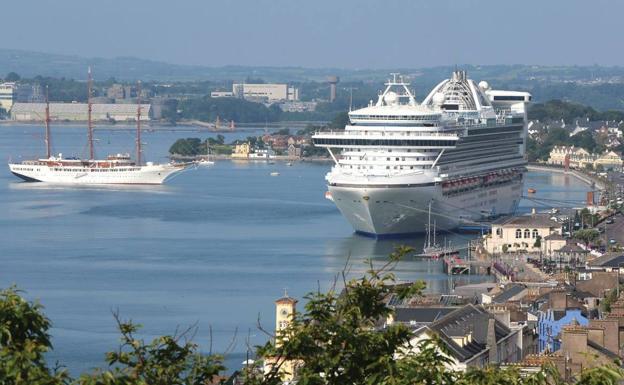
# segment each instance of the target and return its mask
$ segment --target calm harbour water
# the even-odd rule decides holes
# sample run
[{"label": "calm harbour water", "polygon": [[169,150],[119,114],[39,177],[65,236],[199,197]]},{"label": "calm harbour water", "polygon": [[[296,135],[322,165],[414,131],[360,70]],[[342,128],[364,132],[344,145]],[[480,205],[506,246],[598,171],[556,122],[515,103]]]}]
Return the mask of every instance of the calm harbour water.
[{"label": "calm harbour water", "polygon": [[[130,318],[144,325],[143,333],[146,338],[172,332],[177,328],[197,323],[199,330],[194,340],[206,351],[209,347],[209,325],[213,330],[213,350],[223,351],[238,330],[236,345],[226,364],[235,369],[244,358],[245,340],[248,336],[252,345],[263,343],[264,337],[256,328],[257,317],[269,330],[274,326],[273,301],[287,289],[290,295],[300,297],[317,287],[328,288],[349,257],[351,276],[364,272],[367,257],[382,262],[397,244],[409,244],[421,250],[423,238],[377,241],[356,235],[331,202],[324,199],[325,185],[324,176],[330,167],[330,163],[297,163],[293,165],[220,161],[212,167],[185,172],[161,187],[62,187],[20,182],[3,166],[0,176],[0,287],[16,284],[29,298],[40,300],[53,324],[52,335],[55,349],[49,358],[67,366],[73,374],[104,364],[104,352],[116,348],[118,339],[111,311],[118,309],[123,318]],[[0,157],[5,160],[36,156],[43,151],[41,126],[0,125]],[[529,173],[526,185],[536,188],[538,197],[582,201],[588,187],[572,177],[542,173]],[[398,266],[397,275],[404,280],[425,279],[431,291],[444,292],[452,283],[442,271],[440,262],[408,260]],[[217,136],[212,133],[166,131],[144,133],[146,160],[164,161],[169,147],[177,138]],[[97,153],[132,152],[134,139],[132,130],[101,128],[96,131]],[[86,145],[84,126],[54,127],[54,149],[67,155],[85,155]],[[226,142],[262,132],[258,130],[225,134]],[[466,241],[466,236],[447,235],[455,245]],[[483,280],[483,277],[460,277],[458,283]],[[271,171],[279,171],[279,177],[268,176]],[[523,202],[524,210],[533,203]]]}]

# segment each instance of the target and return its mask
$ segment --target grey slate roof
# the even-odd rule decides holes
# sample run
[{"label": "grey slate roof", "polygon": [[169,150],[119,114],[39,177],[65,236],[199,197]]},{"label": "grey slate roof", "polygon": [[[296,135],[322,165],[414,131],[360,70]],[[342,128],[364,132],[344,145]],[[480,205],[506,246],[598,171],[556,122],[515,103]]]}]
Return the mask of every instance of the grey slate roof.
[{"label": "grey slate roof", "polygon": [[561,224],[555,221],[550,219],[551,215],[549,214],[532,214],[530,215],[525,215],[517,216],[506,218],[501,218],[493,223],[504,226],[517,227],[561,227]]},{"label": "grey slate roof", "polygon": [[571,252],[580,253],[588,253],[588,251],[575,244],[569,244],[571,243],[564,245],[563,247],[558,250],[556,250],[557,252],[568,253],[573,253]]},{"label": "grey slate roof", "polygon": [[616,254],[610,253],[612,254],[606,254],[593,260],[587,263],[589,266],[600,267],[605,267],[616,268],[624,266],[624,254]]},{"label": "grey slate roof", "polygon": [[528,289],[523,285],[518,284],[514,284],[505,288],[505,290],[492,298],[492,302],[501,304],[507,302],[513,297],[522,293],[523,291]]},{"label": "grey slate roof", "polygon": [[[428,326],[428,329],[438,334],[447,347],[454,358],[461,362],[465,362],[476,355],[488,349],[486,345],[487,339],[488,320],[493,316],[482,307],[469,304],[454,311]],[[496,320],[495,325],[495,337],[497,342],[513,333],[510,329],[500,322]],[[463,347],[456,343],[451,337],[466,334],[472,331],[472,341]]]},{"label": "grey slate roof", "polygon": [[553,233],[549,235],[545,237],[544,236],[544,240],[565,240],[565,239],[561,234],[555,233]]},{"label": "grey slate roof", "polygon": [[602,346],[601,346],[593,341],[588,340],[587,342],[588,346],[589,346],[594,349],[601,353],[610,359],[615,360],[620,360],[620,359],[619,355],[609,350]]},{"label": "grey slate roof", "polygon": [[426,323],[431,323],[443,317],[457,309],[456,307],[400,307],[395,309],[395,313],[394,317],[395,321],[405,323],[414,322],[423,324]]}]

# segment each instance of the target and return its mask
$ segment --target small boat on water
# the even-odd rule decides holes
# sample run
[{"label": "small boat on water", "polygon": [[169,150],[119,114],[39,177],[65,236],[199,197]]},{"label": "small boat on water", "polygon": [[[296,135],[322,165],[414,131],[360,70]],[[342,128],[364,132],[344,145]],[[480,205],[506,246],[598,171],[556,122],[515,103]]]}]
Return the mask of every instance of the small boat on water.
[{"label": "small boat on water", "polygon": [[528,188],[528,193],[532,194],[536,193],[536,189],[532,188]]},{"label": "small boat on water", "polygon": [[286,166],[292,166],[292,162],[288,162],[287,161]]},{"label": "small boat on water", "polygon": [[271,176],[279,176],[280,174],[279,172],[273,171],[275,172],[271,172],[270,175]]},{"label": "small boat on water", "polygon": [[206,167],[214,165],[214,162],[206,159],[202,159],[196,162],[197,167],[198,166]]},{"label": "small boat on water", "polygon": [[211,153],[208,140],[207,142],[206,140],[206,152],[207,156],[200,159],[194,162],[196,166],[206,167],[214,165],[214,161],[211,161],[210,158]]}]

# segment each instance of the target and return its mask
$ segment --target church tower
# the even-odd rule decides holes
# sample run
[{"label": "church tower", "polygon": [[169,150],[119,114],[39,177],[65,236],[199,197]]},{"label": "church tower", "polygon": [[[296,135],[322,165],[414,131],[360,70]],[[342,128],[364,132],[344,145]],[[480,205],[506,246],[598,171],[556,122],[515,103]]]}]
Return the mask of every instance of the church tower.
[{"label": "church tower", "polygon": [[[283,297],[280,298],[275,301],[276,317],[275,336],[278,337],[282,331],[288,327],[294,316],[296,308],[297,300],[291,297],[285,292]],[[293,382],[295,377],[296,367],[297,362],[277,357],[266,357],[264,371],[266,376],[276,365],[279,365],[279,374],[281,379],[284,384],[289,384]],[[276,337],[275,344],[277,348],[281,343],[280,339]]]},{"label": "church tower", "polygon": [[296,308],[297,300],[289,296],[286,292],[285,295],[275,301],[276,311],[276,321],[275,332],[276,336],[289,325],[294,315]]}]

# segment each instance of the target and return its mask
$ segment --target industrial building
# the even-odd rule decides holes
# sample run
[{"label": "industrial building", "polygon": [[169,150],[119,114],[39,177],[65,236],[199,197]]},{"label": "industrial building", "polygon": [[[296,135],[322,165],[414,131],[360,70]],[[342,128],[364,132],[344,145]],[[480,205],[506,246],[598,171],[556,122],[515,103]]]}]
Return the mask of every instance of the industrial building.
[{"label": "industrial building", "polygon": [[40,84],[20,84],[13,82],[6,82],[1,84],[0,85],[0,107],[9,112],[15,103],[22,102],[26,102],[31,103],[44,101],[44,97]]},{"label": "industrial building", "polygon": [[264,102],[287,101],[294,101],[299,100],[299,92],[298,88],[288,86],[288,84],[252,84],[244,83],[242,84],[234,83],[232,87],[232,92],[233,96],[251,100]]},{"label": "industrial building", "polygon": [[211,97],[214,98],[234,97],[234,93],[229,91],[214,91],[212,92],[211,93]]},{"label": "industrial building", "polygon": [[[92,121],[112,121],[117,122],[132,121],[136,121],[137,109],[137,104],[92,104]],[[50,103],[50,119],[58,121],[88,121],[88,109],[86,103]],[[11,119],[17,121],[40,121],[44,119],[45,115],[45,103],[14,103],[10,111]],[[141,120],[146,121],[150,119],[151,108],[151,104],[141,104]]]}]

